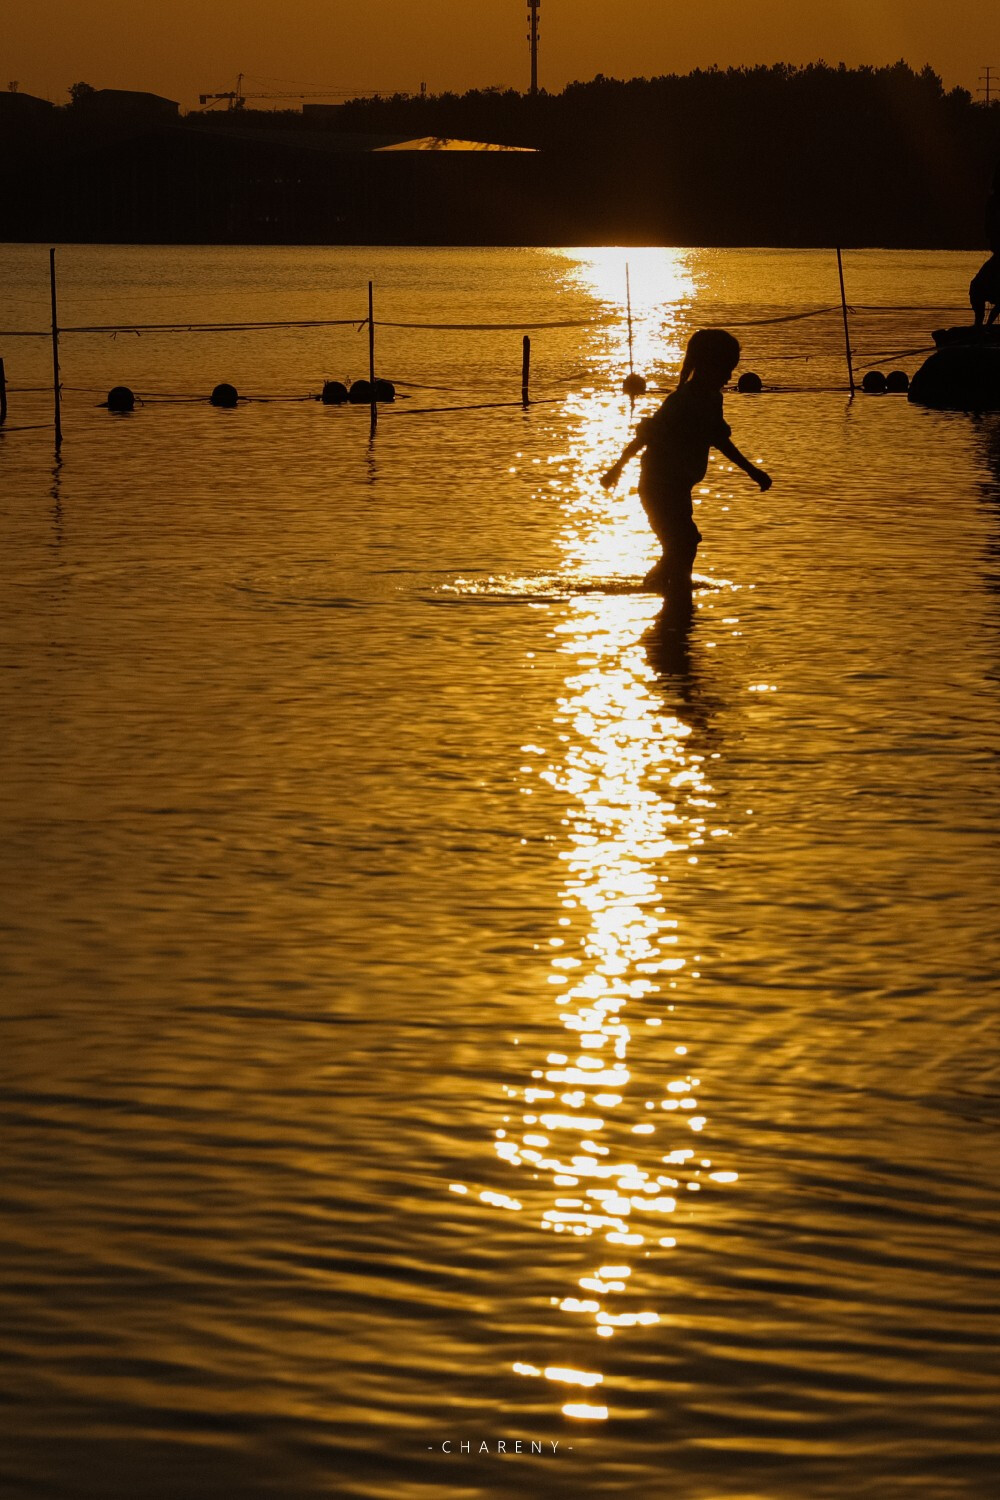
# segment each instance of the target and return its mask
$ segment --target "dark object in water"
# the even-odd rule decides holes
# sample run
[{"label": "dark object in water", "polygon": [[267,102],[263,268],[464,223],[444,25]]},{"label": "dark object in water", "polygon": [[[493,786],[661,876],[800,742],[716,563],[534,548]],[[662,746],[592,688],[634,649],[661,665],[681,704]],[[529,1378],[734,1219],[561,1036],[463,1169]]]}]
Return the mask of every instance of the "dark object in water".
[{"label": "dark object in water", "polygon": [[912,403],[939,409],[977,412],[1000,410],[1000,346],[997,342],[974,338],[969,341],[940,347],[924,363],[911,379],[908,399]]},{"label": "dark object in water", "polygon": [[239,397],[235,387],[227,383],[221,383],[214,388],[209,401],[214,407],[233,408],[237,405]]},{"label": "dark object in water", "polygon": [[868,394],[880,394],[885,392],[887,388],[886,376],[879,370],[870,370],[865,373],[862,382],[862,389]]},{"label": "dark object in water", "polygon": [[395,388],[391,381],[380,379],[376,379],[373,386],[371,382],[362,379],[352,383],[348,393],[348,401],[352,404],[370,405],[374,395],[375,402],[392,402],[395,398]]},{"label": "dark object in water", "polygon": [[907,373],[901,370],[892,370],[886,378],[886,391],[892,393],[904,393],[908,391],[910,382]]},{"label": "dark object in water", "polygon": [[117,413],[125,413],[134,411],[135,399],[133,391],[125,386],[116,386],[109,391],[106,404],[109,411]]},{"label": "dark object in water", "polygon": [[624,380],[622,386],[623,393],[631,397],[643,394],[647,391],[647,383],[645,378],[641,375],[633,371]]},{"label": "dark object in water", "polygon": [[761,377],[753,371],[747,371],[740,376],[737,382],[737,391],[743,393],[760,393],[763,389],[763,383]]},{"label": "dark object in water", "polygon": [[978,347],[1000,347],[1000,326],[987,326],[979,327],[967,324],[936,330],[931,334],[936,346],[942,348],[958,345],[974,345]]},{"label": "dark object in water", "polygon": [[348,387],[341,382],[337,381],[325,381],[320,398],[323,405],[336,405],[343,404],[348,401]]}]

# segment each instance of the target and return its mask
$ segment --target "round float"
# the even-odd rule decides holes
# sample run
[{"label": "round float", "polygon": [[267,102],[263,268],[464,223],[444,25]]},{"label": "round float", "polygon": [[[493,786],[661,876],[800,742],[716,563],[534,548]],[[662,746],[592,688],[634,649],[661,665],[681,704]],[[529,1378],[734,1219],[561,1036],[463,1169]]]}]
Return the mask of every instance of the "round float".
[{"label": "round float", "polygon": [[106,404],[109,411],[117,413],[125,413],[134,411],[135,399],[133,391],[125,386],[116,386],[109,391]]}]

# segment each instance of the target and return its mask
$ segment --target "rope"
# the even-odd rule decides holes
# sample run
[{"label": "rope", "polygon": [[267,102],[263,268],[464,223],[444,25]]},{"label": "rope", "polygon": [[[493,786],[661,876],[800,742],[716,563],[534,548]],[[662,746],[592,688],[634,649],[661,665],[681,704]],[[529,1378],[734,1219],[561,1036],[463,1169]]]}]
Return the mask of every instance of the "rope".
[{"label": "rope", "polygon": [[[518,407],[524,409],[544,404],[552,404],[565,399],[561,396],[544,398],[538,400],[530,399],[526,406],[523,401],[490,402],[440,407],[410,408],[404,411],[396,411],[396,416],[406,416],[422,414],[432,414]],[[381,410],[387,410],[384,406]]]},{"label": "rope", "polygon": [[367,319],[350,318],[333,320],[308,319],[281,321],[252,321],[240,323],[187,323],[65,326],[59,329],[60,334],[113,334],[124,333],[137,334],[159,332],[205,332],[260,331],[289,328],[315,328],[349,326],[360,328],[367,326]]},{"label": "rope", "polygon": [[[418,391],[457,392],[467,392],[471,389],[486,392],[493,390],[509,390],[512,381],[495,381],[478,384],[474,382],[466,382],[461,385],[441,385],[394,379],[393,383],[397,388]],[[540,387],[548,389],[564,383],[569,384],[582,379],[598,378],[593,371],[581,370],[569,374],[542,381],[532,381],[532,387],[536,389]]]},{"label": "rope", "polygon": [[953,305],[870,305],[856,304],[854,310],[864,312],[946,312],[967,314],[969,310],[968,305],[957,308]]},{"label": "rope", "polygon": [[583,319],[528,323],[442,323],[400,322],[375,319],[375,327],[409,329],[420,329],[444,331],[527,331],[584,327],[599,327],[623,321],[617,318],[606,317],[597,319]]},{"label": "rope", "polygon": [[754,327],[809,319],[841,311],[839,304],[824,307],[816,310],[800,313],[780,315],[761,319],[734,321],[727,321],[725,325],[727,329],[737,327]]},{"label": "rope", "polygon": [[925,345],[914,348],[879,351],[874,353],[858,354],[857,358],[861,364],[869,367],[882,360],[893,359],[902,359],[913,355],[930,352],[935,349],[935,345]]},{"label": "rope", "polygon": [[[93,334],[202,333],[256,331],[337,327],[355,327],[359,331],[367,326],[368,318],[338,319],[263,320],[232,323],[211,322],[207,323],[179,322],[156,324],[78,325],[60,327],[59,334]],[[449,331],[537,331],[567,328],[618,326],[623,318],[609,315],[602,318],[557,320],[537,322],[486,323],[452,323],[375,320],[376,327],[412,330]],[[731,327],[755,327],[815,318],[839,311],[839,307],[829,306],[809,311],[727,323]],[[51,338],[51,329],[45,330],[0,330],[0,338]]]}]

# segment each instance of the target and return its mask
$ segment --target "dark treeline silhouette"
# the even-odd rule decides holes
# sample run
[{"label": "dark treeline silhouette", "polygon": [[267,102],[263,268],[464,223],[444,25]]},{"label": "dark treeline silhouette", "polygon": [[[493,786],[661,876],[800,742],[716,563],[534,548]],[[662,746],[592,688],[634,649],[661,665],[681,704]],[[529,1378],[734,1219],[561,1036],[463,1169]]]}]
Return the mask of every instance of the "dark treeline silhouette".
[{"label": "dark treeline silhouette", "polygon": [[977,247],[983,243],[982,205],[1000,146],[1000,108],[979,106],[965,89],[947,91],[930,67],[918,73],[902,62],[890,67],[764,66],[619,81],[601,76],[533,100],[514,91],[352,101],[340,111],[345,128],[468,136],[536,147],[558,159],[569,188],[566,201],[594,237],[716,244],[864,244]]},{"label": "dark treeline silhouette", "polygon": [[[619,81],[602,76],[533,98],[508,90],[367,99],[301,111],[192,113],[183,119],[154,108],[75,85],[72,105],[40,110],[0,103],[2,238],[27,238],[544,243],[631,242],[724,245],[863,245],[976,248],[984,245],[983,205],[1000,149],[1000,106],[977,104],[965,89],[946,90],[930,67],[917,72],[901,62],[890,67],[764,66]],[[380,144],[429,135],[533,148],[539,154],[372,152]]]}]

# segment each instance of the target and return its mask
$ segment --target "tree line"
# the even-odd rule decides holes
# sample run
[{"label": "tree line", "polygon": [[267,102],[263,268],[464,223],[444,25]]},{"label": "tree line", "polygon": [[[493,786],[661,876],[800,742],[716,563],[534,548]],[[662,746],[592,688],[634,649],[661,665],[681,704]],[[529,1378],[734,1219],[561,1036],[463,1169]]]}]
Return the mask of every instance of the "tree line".
[{"label": "tree line", "polygon": [[[218,157],[220,183],[238,190],[233,173],[247,173],[247,200],[273,177],[287,200],[316,191],[314,171],[267,165],[281,152],[304,155],[330,133],[356,138],[440,136],[535,148],[537,157],[509,158],[510,201],[503,218],[514,241],[578,243],[630,242],[720,245],[862,245],[977,248],[984,245],[983,205],[1000,155],[1000,105],[983,106],[964,89],[947,90],[930,67],[917,71],[902,62],[886,67],[849,68],[820,62],[803,67],[781,64],[618,80],[602,76],[534,97],[502,89],[358,99],[320,111],[203,111],[147,128],[185,144],[156,147],[161,157],[192,159]],[[118,123],[93,109],[91,85],[78,83],[70,90],[72,103],[19,125],[12,110],[2,117],[7,146],[0,167],[8,182],[7,202],[38,192],[51,165],[99,151],[107,179],[114,179],[116,150],[146,127],[132,115]],[[442,234],[462,240],[462,204],[444,204]],[[479,175],[484,196],[500,175],[482,159]],[[394,235],[407,235],[403,208]],[[225,138],[233,144],[224,164],[220,153]],[[303,218],[297,207],[288,224]]]}]

